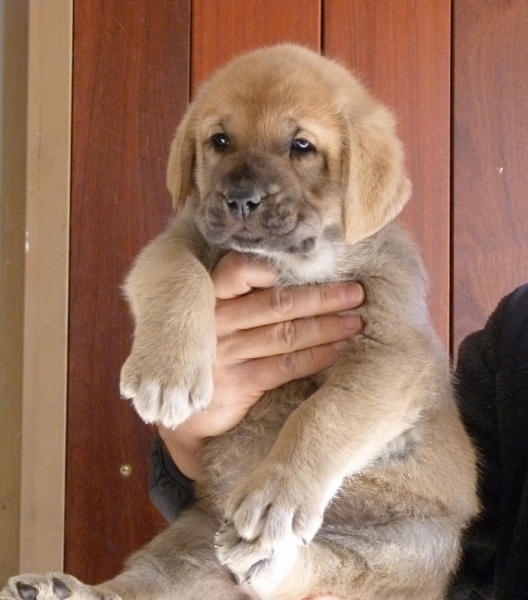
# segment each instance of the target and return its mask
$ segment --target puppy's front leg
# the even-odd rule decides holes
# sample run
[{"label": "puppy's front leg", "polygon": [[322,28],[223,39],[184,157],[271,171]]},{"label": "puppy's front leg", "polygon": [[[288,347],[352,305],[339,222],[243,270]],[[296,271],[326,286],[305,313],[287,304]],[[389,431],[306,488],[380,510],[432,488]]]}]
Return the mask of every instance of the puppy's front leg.
[{"label": "puppy's front leg", "polygon": [[175,427],[194,412],[206,408],[212,397],[212,366],[215,351],[214,294],[211,278],[201,261],[201,236],[189,218],[179,220],[146,247],[139,256],[125,283],[125,291],[135,319],[135,330],[132,351],[122,369],[120,386],[122,395],[133,400],[135,408],[144,421],[160,423],[168,427]]}]

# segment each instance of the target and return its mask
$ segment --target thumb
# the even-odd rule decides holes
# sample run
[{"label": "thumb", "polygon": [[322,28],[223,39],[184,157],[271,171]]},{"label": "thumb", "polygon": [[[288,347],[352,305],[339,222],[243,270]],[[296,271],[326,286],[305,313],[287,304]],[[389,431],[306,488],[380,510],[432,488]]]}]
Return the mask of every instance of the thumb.
[{"label": "thumb", "polygon": [[272,287],[276,283],[278,275],[276,270],[268,264],[262,262],[237,252],[230,252],[222,258],[214,269],[211,275],[215,291],[215,295],[217,299],[225,300],[246,294],[256,288],[267,288]]}]

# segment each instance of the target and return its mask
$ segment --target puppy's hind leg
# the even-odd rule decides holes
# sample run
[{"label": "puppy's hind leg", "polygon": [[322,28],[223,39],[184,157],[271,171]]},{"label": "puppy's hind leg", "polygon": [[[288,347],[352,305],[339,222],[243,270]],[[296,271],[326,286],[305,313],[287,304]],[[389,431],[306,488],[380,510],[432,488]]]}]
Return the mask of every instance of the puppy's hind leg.
[{"label": "puppy's hind leg", "polygon": [[[127,571],[111,582],[113,588],[124,586],[136,590],[141,586],[147,595],[134,593],[132,598],[126,597],[118,590],[118,594],[125,600],[202,600],[251,600],[252,596],[240,588],[229,571],[221,565],[216,556],[214,546],[215,533],[220,521],[197,508],[191,508],[184,513],[163,533],[158,536],[142,550],[131,558]],[[155,585],[156,592],[152,593]]]},{"label": "puppy's hind leg", "polygon": [[[312,595],[330,593],[343,598],[357,600],[444,600],[449,579],[455,567],[459,550],[459,528],[447,519],[438,519],[410,520],[362,528],[357,532],[342,536],[320,532],[303,557],[305,563],[303,571],[313,566]],[[277,600],[282,600],[283,596],[277,596]]]},{"label": "puppy's hind leg", "polygon": [[295,564],[281,584],[274,589],[271,593],[267,593],[257,587],[257,591],[262,591],[262,597],[266,600],[302,600],[306,598],[329,594],[335,594],[342,598],[349,600],[363,600],[363,597],[354,593],[360,588],[367,572],[367,568],[361,558],[346,551],[329,544],[315,540],[308,545],[299,548]]},{"label": "puppy's hind leg", "polygon": [[457,535],[447,524],[421,523],[407,526],[409,530],[414,530],[414,539],[392,543],[383,526],[377,529],[378,535],[364,536],[346,536],[337,544],[332,541],[333,536],[318,535],[308,546],[300,548],[295,564],[284,581],[270,594],[262,593],[263,600],[302,600],[308,597],[330,594],[348,600],[445,600],[446,589],[450,573],[455,565],[457,550]]},{"label": "puppy's hind leg", "polygon": [[125,571],[110,581],[94,586],[86,585],[72,576],[54,573],[46,575],[23,575],[11,578],[7,586],[0,593],[0,600],[175,600],[210,600],[249,600],[257,598],[239,587],[225,568],[221,566],[215,556],[213,543],[216,521],[195,508],[185,513],[169,528],[131,558]]}]

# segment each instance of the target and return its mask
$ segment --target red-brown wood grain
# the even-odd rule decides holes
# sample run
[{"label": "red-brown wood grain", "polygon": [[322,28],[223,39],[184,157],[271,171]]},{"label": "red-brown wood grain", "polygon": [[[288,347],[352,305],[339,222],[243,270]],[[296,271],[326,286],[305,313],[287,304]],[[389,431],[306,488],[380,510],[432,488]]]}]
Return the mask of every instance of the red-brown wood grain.
[{"label": "red-brown wood grain", "polygon": [[[165,524],[148,499],[147,467],[149,446],[154,432],[139,421],[129,402],[118,397],[119,372],[131,345],[132,324],[119,287],[138,250],[165,226],[171,209],[165,182],[166,158],[175,127],[188,102],[190,11],[189,0],[111,0],[83,0],[74,4],[74,68],[70,306],[65,569],[90,584],[118,574],[125,557],[151,539]],[[132,475],[126,479],[120,475],[120,465],[132,464]]]},{"label": "red-brown wood grain", "polygon": [[449,338],[450,182],[450,39],[451,16],[449,0],[430,0],[426,2],[382,0],[326,0],[324,18],[324,50],[330,56],[339,58],[359,75],[369,86],[376,96],[394,110],[399,123],[399,132],[406,148],[408,167],[413,184],[413,195],[403,214],[403,219],[420,245],[430,276],[431,286],[429,301],[436,329],[446,344]]},{"label": "red-brown wood grain", "polygon": [[528,280],[528,3],[524,0],[504,0],[483,3],[476,0],[459,0],[455,3],[454,36],[454,179],[453,183],[454,223],[453,306],[455,347],[469,333],[483,326],[487,318],[502,296]]},{"label": "red-brown wood grain", "polygon": [[319,51],[321,40],[321,0],[192,0],[192,30],[191,75],[192,89],[196,90],[202,81],[216,69],[238,54],[263,45],[270,45],[282,42],[295,42]]}]

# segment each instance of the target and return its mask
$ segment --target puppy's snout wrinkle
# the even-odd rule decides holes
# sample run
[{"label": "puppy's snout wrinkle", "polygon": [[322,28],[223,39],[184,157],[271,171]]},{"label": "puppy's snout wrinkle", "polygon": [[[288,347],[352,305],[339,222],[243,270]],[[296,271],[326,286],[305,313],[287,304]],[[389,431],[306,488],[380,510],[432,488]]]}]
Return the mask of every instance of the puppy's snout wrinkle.
[{"label": "puppy's snout wrinkle", "polygon": [[256,211],[259,207],[264,195],[255,189],[231,188],[225,194],[226,203],[231,213],[238,219],[245,219]]}]

